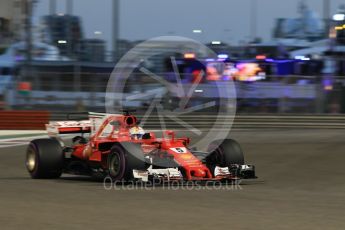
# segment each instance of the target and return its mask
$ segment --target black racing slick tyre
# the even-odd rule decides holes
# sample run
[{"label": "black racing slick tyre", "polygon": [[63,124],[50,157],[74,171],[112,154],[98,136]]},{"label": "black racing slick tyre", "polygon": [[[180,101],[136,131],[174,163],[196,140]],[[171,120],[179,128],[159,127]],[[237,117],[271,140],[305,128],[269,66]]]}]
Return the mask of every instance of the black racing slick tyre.
[{"label": "black racing slick tyre", "polygon": [[129,143],[118,143],[113,146],[110,153],[108,157],[108,175],[115,181],[130,181],[134,179],[133,174],[133,170],[146,170],[147,166],[145,162],[144,155],[139,144]]},{"label": "black racing slick tyre", "polygon": [[206,160],[206,162],[208,166],[213,173],[215,166],[226,167],[228,167],[234,164],[243,165],[244,163],[244,155],[239,143],[234,140],[230,139],[225,139],[224,141],[220,141],[220,140],[215,141],[210,144],[209,149],[213,150],[209,155]]},{"label": "black racing slick tyre", "polygon": [[26,167],[29,173],[33,179],[53,179],[58,178],[62,175],[63,163],[64,161],[62,148],[60,144],[57,140],[53,139],[38,139],[31,141],[27,149],[26,156]]}]

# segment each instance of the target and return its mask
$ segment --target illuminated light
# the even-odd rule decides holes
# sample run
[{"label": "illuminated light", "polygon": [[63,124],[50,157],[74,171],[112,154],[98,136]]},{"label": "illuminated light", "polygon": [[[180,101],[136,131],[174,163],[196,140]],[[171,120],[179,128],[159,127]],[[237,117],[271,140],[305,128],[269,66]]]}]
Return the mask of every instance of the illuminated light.
[{"label": "illuminated light", "polygon": [[336,25],[335,30],[343,30],[343,26],[337,26]]},{"label": "illuminated light", "polygon": [[264,55],[257,55],[256,58],[258,60],[262,60],[266,59],[266,56]]},{"label": "illuminated light", "polygon": [[340,13],[333,15],[333,20],[336,21],[344,21],[345,19],[345,14],[341,13]]},{"label": "illuminated light", "polygon": [[208,65],[206,69],[206,79],[209,81],[216,81],[220,80],[221,76],[219,75],[218,71],[214,66],[210,65]]},{"label": "illuminated light", "polygon": [[266,59],[267,62],[277,63],[281,64],[286,63],[293,62],[293,60],[278,60],[270,59]]},{"label": "illuminated light", "polygon": [[344,23],[342,27],[345,29],[345,25]]},{"label": "illuminated light", "polygon": [[68,42],[65,40],[58,40],[58,44],[66,44]]},{"label": "illuminated light", "polygon": [[64,13],[59,13],[56,15],[60,16],[64,16]]},{"label": "illuminated light", "polygon": [[298,55],[300,56],[295,56],[295,59],[298,60],[308,61],[311,59],[302,55]]},{"label": "illuminated light", "polygon": [[205,92],[201,89],[197,89],[193,92],[200,93]]},{"label": "illuminated light", "polygon": [[32,89],[31,83],[29,82],[19,82],[17,88],[19,91],[31,91]]},{"label": "illuminated light", "polygon": [[212,41],[211,44],[214,45],[220,45],[221,43],[221,41]]},{"label": "illuminated light", "polygon": [[185,59],[194,59],[195,58],[195,54],[193,53],[185,53],[184,56]]},{"label": "illuminated light", "polygon": [[103,33],[100,31],[94,31],[94,34],[97,35],[101,35]]},{"label": "illuminated light", "polygon": [[193,33],[202,33],[202,30],[200,29],[195,29],[194,28]]},{"label": "illuminated light", "polygon": [[229,56],[226,54],[219,54],[218,57],[220,59],[227,59]]},{"label": "illuminated light", "polygon": [[330,30],[329,34],[329,38],[333,38],[333,39],[337,37],[337,33],[334,27],[333,26]]},{"label": "illuminated light", "polygon": [[208,58],[207,60],[206,58],[206,62],[214,62],[216,60],[212,58]]},{"label": "illuminated light", "polygon": [[31,92],[32,88],[32,87],[30,82],[19,82],[17,87],[18,93],[19,93],[23,95],[27,95]]},{"label": "illuminated light", "polygon": [[333,86],[332,85],[328,85],[323,88],[327,91],[329,91],[333,90]]}]

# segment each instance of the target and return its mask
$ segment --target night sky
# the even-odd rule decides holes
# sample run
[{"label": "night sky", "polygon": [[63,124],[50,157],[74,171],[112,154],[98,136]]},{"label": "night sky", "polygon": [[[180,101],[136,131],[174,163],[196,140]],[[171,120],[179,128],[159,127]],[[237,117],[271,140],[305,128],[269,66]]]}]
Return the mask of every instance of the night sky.
[{"label": "night sky", "polygon": [[[175,0],[171,1],[163,0],[120,0],[120,38],[132,40],[139,40],[166,35],[175,35],[184,36],[205,42],[213,40],[221,40],[229,43],[236,44],[242,40],[248,40],[250,36],[251,0]],[[111,13],[111,0],[74,0],[74,14],[82,17],[84,30],[86,37],[91,38],[99,37],[109,41],[111,41],[111,22],[112,18]],[[298,12],[297,7],[300,0],[257,0],[258,4],[257,12],[258,16],[257,24],[258,30],[258,36],[266,40],[270,40],[275,19],[280,17],[289,18],[298,16]],[[34,12],[36,16],[34,22],[38,22],[38,17],[49,13],[48,0],[39,0]],[[322,16],[322,0],[305,0],[308,6]],[[332,13],[335,13],[339,5],[345,3],[344,0],[331,0],[332,4]],[[65,13],[65,0],[58,0],[57,12]],[[193,34],[192,29],[203,29],[203,34]],[[102,31],[102,35],[95,35],[93,31]],[[109,49],[111,46],[111,42],[108,43]]]}]

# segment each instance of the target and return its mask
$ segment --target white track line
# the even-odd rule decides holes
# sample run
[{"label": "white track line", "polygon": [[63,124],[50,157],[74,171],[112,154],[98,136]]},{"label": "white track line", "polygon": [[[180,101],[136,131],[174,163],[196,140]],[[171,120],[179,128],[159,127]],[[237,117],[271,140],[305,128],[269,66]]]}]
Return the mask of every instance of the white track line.
[{"label": "white track line", "polygon": [[24,137],[14,138],[0,139],[0,148],[5,148],[18,146],[27,145],[32,139],[41,138],[47,138],[47,135],[37,135],[39,136],[34,136]]}]

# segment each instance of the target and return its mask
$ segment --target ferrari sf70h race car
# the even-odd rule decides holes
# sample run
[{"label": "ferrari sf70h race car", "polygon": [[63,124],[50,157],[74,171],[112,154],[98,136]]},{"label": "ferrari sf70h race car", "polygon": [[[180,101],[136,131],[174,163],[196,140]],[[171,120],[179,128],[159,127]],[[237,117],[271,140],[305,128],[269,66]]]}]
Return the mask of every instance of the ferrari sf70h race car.
[{"label": "ferrari sf70h race car", "polygon": [[[190,181],[234,181],[242,179],[256,178],[254,165],[244,165],[244,157],[239,144],[231,139],[213,141],[210,145],[218,146],[209,152],[201,152],[189,147],[190,140],[188,137],[176,138],[174,131],[163,131],[162,137],[158,138],[153,132],[146,133],[139,127],[137,118],[126,110],[123,114],[103,114],[89,113],[87,120],[51,122],[46,126],[49,138],[32,140],[27,148],[26,159],[26,168],[33,179],[54,178],[59,178],[62,173],[81,175],[110,177],[115,181],[145,181],[159,179],[163,181],[167,180]],[[73,137],[69,146],[64,143],[69,141],[60,134],[72,134],[79,133],[81,134]],[[84,137],[84,133],[89,133],[88,138]]]}]

